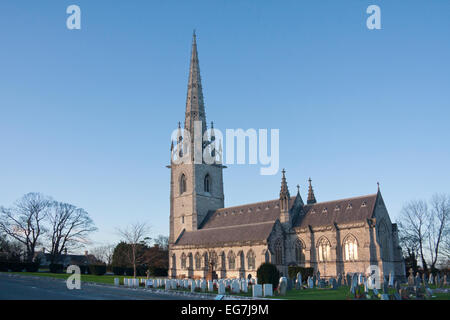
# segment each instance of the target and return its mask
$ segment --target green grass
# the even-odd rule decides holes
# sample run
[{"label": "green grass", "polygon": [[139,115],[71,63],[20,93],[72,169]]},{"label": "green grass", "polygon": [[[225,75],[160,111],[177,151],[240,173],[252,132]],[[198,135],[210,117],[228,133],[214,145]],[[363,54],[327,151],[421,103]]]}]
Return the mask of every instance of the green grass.
[{"label": "green grass", "polygon": [[[345,286],[342,286],[335,290],[329,289],[317,289],[319,288],[300,290],[289,290],[285,296],[277,296],[276,291],[274,296],[268,298],[288,300],[347,300],[352,298],[349,287]],[[123,285],[123,278],[132,278],[129,276],[103,275],[102,276],[92,275],[81,275],[81,280],[84,282],[88,282],[113,285],[114,283],[114,278],[120,278],[120,284]],[[11,272],[7,274],[12,274],[28,276],[34,276],[47,277],[59,279],[66,279],[71,275],[66,273],[59,274],[43,272],[30,273],[28,272]],[[433,300],[450,300],[450,293],[435,293]],[[248,293],[232,294],[236,296],[249,297],[253,295],[250,287]],[[373,296],[371,289],[369,293],[374,300],[378,299]],[[188,289],[179,289],[178,291],[191,291]],[[393,295],[394,289],[390,289],[389,293]],[[429,286],[434,290],[437,286]],[[140,279],[144,279],[147,277],[136,277]],[[209,292],[217,294],[217,289],[213,292]],[[383,290],[379,290],[380,294]]]}]

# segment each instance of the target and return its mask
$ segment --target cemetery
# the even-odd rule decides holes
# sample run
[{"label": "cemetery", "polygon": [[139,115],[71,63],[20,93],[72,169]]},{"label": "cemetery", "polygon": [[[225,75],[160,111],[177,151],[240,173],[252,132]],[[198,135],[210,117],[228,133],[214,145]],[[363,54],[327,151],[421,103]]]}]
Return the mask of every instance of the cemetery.
[{"label": "cemetery", "polygon": [[[165,292],[172,291],[183,292],[194,295],[198,294],[205,295],[211,295],[211,298],[226,296],[230,298],[269,299],[304,300],[450,300],[450,284],[446,274],[414,274],[411,269],[406,284],[398,281],[391,275],[382,282],[372,276],[357,274],[340,275],[336,278],[322,278],[319,272],[304,279],[299,272],[294,278],[282,277],[275,283],[259,282],[258,278],[246,279],[181,279],[133,277],[106,275],[91,275],[85,274],[81,275],[81,280],[85,282],[92,282],[113,285],[119,288],[138,289]],[[70,274],[58,274],[41,272],[35,273],[28,273],[24,272],[19,274],[67,279]]]}]

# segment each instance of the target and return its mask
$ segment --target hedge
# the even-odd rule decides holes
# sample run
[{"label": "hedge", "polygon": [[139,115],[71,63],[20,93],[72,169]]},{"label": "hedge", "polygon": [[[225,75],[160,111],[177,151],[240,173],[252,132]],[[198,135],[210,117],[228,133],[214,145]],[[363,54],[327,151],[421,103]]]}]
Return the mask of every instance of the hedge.
[{"label": "hedge", "polygon": [[63,273],[64,268],[62,264],[50,264],[49,267],[50,272],[53,273]]},{"label": "hedge", "polygon": [[89,269],[91,274],[96,275],[104,275],[106,272],[106,265],[89,265]]},{"label": "hedge", "polygon": [[278,286],[280,275],[280,274],[277,268],[274,264],[268,263],[264,263],[258,268],[257,273],[258,284],[271,284],[273,285],[273,289],[276,289]]},{"label": "hedge", "polygon": [[309,276],[313,276],[314,274],[314,268],[294,266],[289,266],[288,269],[288,275],[290,279],[295,279],[297,275],[298,272],[300,272],[302,276],[302,281],[305,281]]}]

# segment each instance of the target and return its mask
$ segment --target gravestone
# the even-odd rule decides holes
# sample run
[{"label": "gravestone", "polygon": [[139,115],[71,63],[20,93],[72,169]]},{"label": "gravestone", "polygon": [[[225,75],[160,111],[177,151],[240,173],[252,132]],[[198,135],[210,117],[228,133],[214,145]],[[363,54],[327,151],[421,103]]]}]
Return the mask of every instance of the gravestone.
[{"label": "gravestone", "polygon": [[269,296],[273,296],[273,288],[272,284],[264,284],[263,287],[263,291],[264,291],[263,293],[264,297]]},{"label": "gravestone", "polygon": [[318,282],[318,287],[320,288],[324,288],[326,287],[326,283],[324,279],[320,279]]},{"label": "gravestone", "polygon": [[255,284],[254,286],[253,284],[252,296],[255,297],[262,297],[263,294],[262,289],[262,285]]},{"label": "gravestone", "polygon": [[352,284],[352,279],[351,275],[347,273],[346,278],[346,284],[347,286],[351,286]]},{"label": "gravestone", "polygon": [[288,278],[287,279],[287,291],[288,291],[292,290],[294,286],[293,281],[292,279]]},{"label": "gravestone", "polygon": [[331,278],[330,283],[331,281],[331,287],[334,291],[335,290],[339,287],[338,286],[337,282],[335,278]]},{"label": "gravestone", "polygon": [[218,285],[218,294],[221,295],[225,295],[226,291],[225,290],[225,286],[224,282],[219,282]]},{"label": "gravestone", "polygon": [[364,278],[364,292],[367,294],[369,291],[368,283],[368,279],[366,278]]},{"label": "gravestone", "polygon": [[146,288],[151,288],[153,284],[153,281],[151,279],[147,279],[145,284]]},{"label": "gravestone", "polygon": [[350,290],[351,293],[354,294],[356,293],[357,285],[358,285],[357,274],[353,274],[352,278],[350,282],[351,283]]},{"label": "gravestone", "polygon": [[374,295],[377,296],[379,295],[379,293],[377,289],[375,287],[373,290]]},{"label": "gravestone", "polygon": [[448,286],[447,273],[445,273],[443,277],[443,285],[444,287]]},{"label": "gravestone", "polygon": [[240,293],[240,287],[239,280],[233,280],[231,283],[231,292],[234,294]]},{"label": "gravestone", "polygon": [[316,282],[317,276],[314,274],[312,278],[312,279],[314,286],[316,286]]},{"label": "gravestone", "polygon": [[341,274],[339,274],[337,280],[337,285],[338,287],[342,286],[342,278]]},{"label": "gravestone", "polygon": [[429,277],[428,284],[431,285],[434,283],[434,277],[432,273],[430,273]]},{"label": "gravestone", "polygon": [[213,292],[214,291],[213,282],[214,281],[208,281],[208,290],[209,292]]},{"label": "gravestone", "polygon": [[409,271],[408,281],[408,285],[410,286],[414,286],[414,282],[415,282],[413,274],[413,270],[411,267]]},{"label": "gravestone", "polygon": [[387,294],[382,294],[381,296],[381,300],[390,300],[389,295]]},{"label": "gravestone", "polygon": [[114,284],[115,286],[119,286],[120,284],[120,279],[118,278],[114,278]]},{"label": "gravestone", "polygon": [[394,295],[394,299],[397,300],[402,300],[401,295],[397,292],[395,292]]},{"label": "gravestone", "polygon": [[416,273],[415,282],[415,286],[418,288],[420,288],[422,281],[421,277],[419,272]]},{"label": "gravestone", "polygon": [[196,286],[196,281],[192,279],[191,278],[190,284],[191,288],[191,292],[195,292]]},{"label": "gravestone", "polygon": [[359,286],[363,284],[363,275],[362,274],[358,274],[358,284]]},{"label": "gravestone", "polygon": [[248,291],[248,285],[247,280],[244,279],[241,283],[241,291],[245,293],[249,292]]},{"label": "gravestone", "polygon": [[389,284],[388,282],[389,287],[392,287],[390,288],[394,287],[394,276],[392,272],[392,270],[389,274]]},{"label": "gravestone", "polygon": [[312,289],[314,288],[314,284],[313,277],[309,276],[308,279],[308,288]]},{"label": "gravestone", "polygon": [[287,286],[287,281],[286,277],[281,277],[279,281],[278,290],[280,295],[284,296],[285,294],[286,296]]},{"label": "gravestone", "polygon": [[301,290],[302,288],[302,276],[300,272],[298,272],[297,275],[296,289]]},{"label": "gravestone", "polygon": [[437,273],[435,277],[435,285],[438,287],[440,283],[440,273]]}]

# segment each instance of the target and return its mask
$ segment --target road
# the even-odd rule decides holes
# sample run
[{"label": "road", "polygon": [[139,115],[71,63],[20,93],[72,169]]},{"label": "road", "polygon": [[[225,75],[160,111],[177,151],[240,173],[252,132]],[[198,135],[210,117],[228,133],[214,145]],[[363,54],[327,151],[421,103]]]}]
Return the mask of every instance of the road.
[{"label": "road", "polygon": [[1,273],[0,276],[0,300],[193,300],[193,297],[173,294],[157,293],[142,289],[135,289],[102,285],[90,283],[81,283],[81,290],[69,290],[66,285],[66,280],[54,279],[43,277],[19,276]]}]

